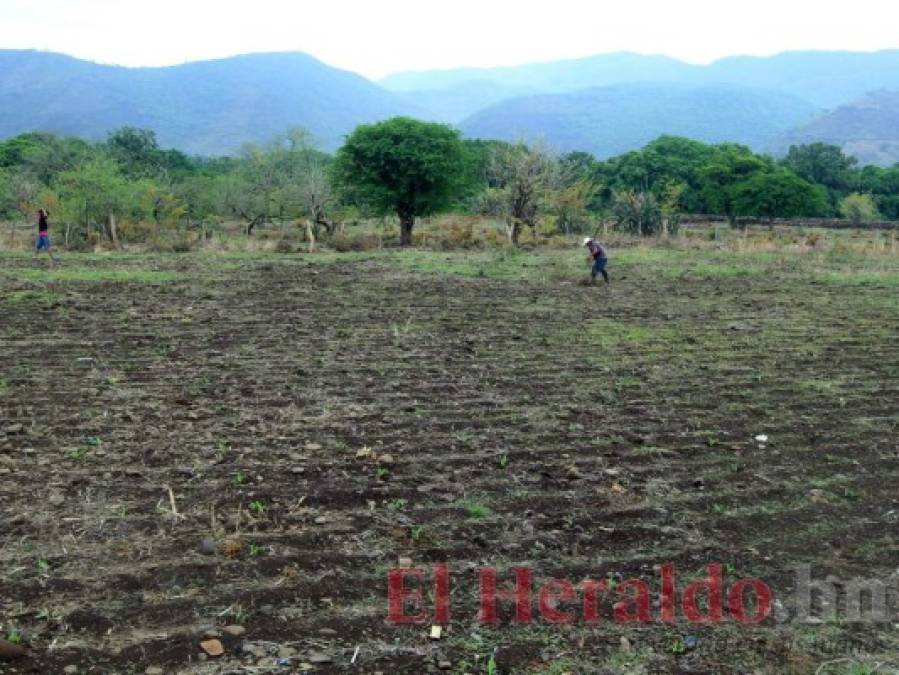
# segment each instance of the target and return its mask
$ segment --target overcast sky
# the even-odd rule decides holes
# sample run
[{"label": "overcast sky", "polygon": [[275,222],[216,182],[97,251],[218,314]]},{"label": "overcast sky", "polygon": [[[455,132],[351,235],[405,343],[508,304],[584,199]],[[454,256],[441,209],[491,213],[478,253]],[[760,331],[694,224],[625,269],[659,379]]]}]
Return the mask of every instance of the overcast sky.
[{"label": "overcast sky", "polygon": [[377,78],[398,70],[444,68],[467,65],[496,66],[573,57],[620,50],[669,55],[700,64],[731,54],[767,55],[794,49],[835,49],[872,50],[899,47],[899,4],[894,0],[855,0],[850,3],[798,0],[445,0],[145,0],[0,0],[0,48],[33,48],[57,51],[100,62],[128,65],[162,65],[262,51],[304,51],[332,65]]}]

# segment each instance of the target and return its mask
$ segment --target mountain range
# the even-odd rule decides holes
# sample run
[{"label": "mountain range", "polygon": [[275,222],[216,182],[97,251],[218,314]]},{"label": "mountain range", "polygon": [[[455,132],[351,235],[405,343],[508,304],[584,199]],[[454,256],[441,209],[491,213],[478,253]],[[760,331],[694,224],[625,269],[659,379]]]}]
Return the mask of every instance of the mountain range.
[{"label": "mountain range", "polygon": [[101,65],[53,53],[0,50],[0,138],[35,129],[101,140],[110,131],[125,126],[154,129],[161,145],[203,155],[234,153],[247,141],[264,142],[294,126],[306,127],[323,147],[332,151],[356,125],[402,114],[423,116],[427,113],[359,75],[330,67],[303,53],[255,54],[160,68],[129,68]]},{"label": "mountain range", "polygon": [[837,143],[863,160],[888,165],[899,159],[899,50],[872,52],[789,52],[770,57],[731,57],[700,66],[661,56],[615,53],[578,59],[500,68],[475,68],[397,73],[376,83],[348,71],[336,69],[302,53],[255,54],[160,68],[128,68],[97,64],[54,53],[22,50],[0,50],[0,139],[33,129],[100,139],[116,127],[133,126],[154,129],[161,144],[195,154],[234,154],[246,141],[262,142],[294,125],[308,128],[326,150],[334,150],[356,125],[402,114],[454,124],[467,136],[508,139],[541,138],[557,150],[587,150],[602,158],[638,147],[666,132],[708,141],[736,141],[759,151],[782,152],[792,142],[824,141]]}]

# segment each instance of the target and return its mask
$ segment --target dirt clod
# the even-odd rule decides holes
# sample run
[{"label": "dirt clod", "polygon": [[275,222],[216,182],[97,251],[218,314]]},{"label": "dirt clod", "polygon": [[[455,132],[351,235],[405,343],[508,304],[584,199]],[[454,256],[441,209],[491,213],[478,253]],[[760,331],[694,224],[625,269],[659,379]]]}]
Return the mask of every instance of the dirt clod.
[{"label": "dirt clod", "polygon": [[209,640],[205,640],[200,643],[200,647],[209,657],[217,657],[224,654],[224,648],[221,642],[217,639],[211,639]]},{"label": "dirt clod", "polygon": [[22,657],[27,654],[27,650],[20,645],[12,643],[2,639],[0,639],[0,661],[11,661]]}]

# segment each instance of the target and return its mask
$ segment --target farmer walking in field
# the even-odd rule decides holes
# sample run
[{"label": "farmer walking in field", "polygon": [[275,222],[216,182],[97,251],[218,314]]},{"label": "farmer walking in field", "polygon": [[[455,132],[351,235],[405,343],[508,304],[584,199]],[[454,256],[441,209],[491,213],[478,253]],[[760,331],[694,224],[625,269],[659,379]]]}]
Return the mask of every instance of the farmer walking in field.
[{"label": "farmer walking in field", "polygon": [[610,284],[610,278],[605,269],[608,261],[608,255],[606,249],[598,242],[591,238],[586,238],[582,245],[589,250],[590,256],[589,260],[592,262],[591,277],[591,283],[595,284],[597,275],[601,273],[606,284]]},{"label": "farmer walking in field", "polygon": [[49,216],[49,212],[42,208],[38,210],[38,236],[36,244],[35,256],[42,251],[46,251],[51,260],[54,260],[50,247],[49,230],[49,225],[48,220]]}]

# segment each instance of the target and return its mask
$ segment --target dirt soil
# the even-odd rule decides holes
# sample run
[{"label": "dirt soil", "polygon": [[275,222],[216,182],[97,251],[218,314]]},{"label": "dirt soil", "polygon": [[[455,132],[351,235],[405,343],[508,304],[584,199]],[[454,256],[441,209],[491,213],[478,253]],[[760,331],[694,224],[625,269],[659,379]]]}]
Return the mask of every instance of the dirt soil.
[{"label": "dirt soil", "polygon": [[[128,272],[152,264],[135,258],[79,259],[72,256],[60,265],[98,271],[98,276],[44,281],[0,275],[0,633],[29,647],[29,656],[0,664],[0,673],[56,673],[73,664],[79,673],[237,673],[341,672],[600,673],[813,673],[825,662],[855,657],[886,663],[899,653],[895,588],[899,576],[899,313],[895,287],[829,285],[768,278],[672,279],[645,268],[630,269],[612,291],[578,285],[412,273],[369,260],[317,265],[301,259],[224,260],[186,256],[151,261],[172,280],[130,279]],[[549,625],[538,616],[536,591],[547,579],[643,579],[652,587],[653,613],[658,615],[658,563],[676,564],[679,589],[716,561],[725,567],[727,585],[751,576],[771,586],[778,615],[754,627],[727,620],[719,625],[621,624],[611,619],[611,601],[602,600],[600,624]],[[795,621],[796,567],[805,565],[815,578],[874,579],[890,584],[890,621]],[[404,556],[418,565],[449,564],[453,617],[440,639],[429,639],[431,625],[395,626],[387,622],[387,573]],[[504,602],[500,626],[478,622],[478,569],[495,566],[506,588],[516,566],[535,571],[534,622],[511,626],[512,607]],[[221,640],[225,655],[206,658],[199,646],[206,636]],[[31,269],[33,262],[9,258],[3,264]],[[122,273],[104,281],[104,269]]]}]

